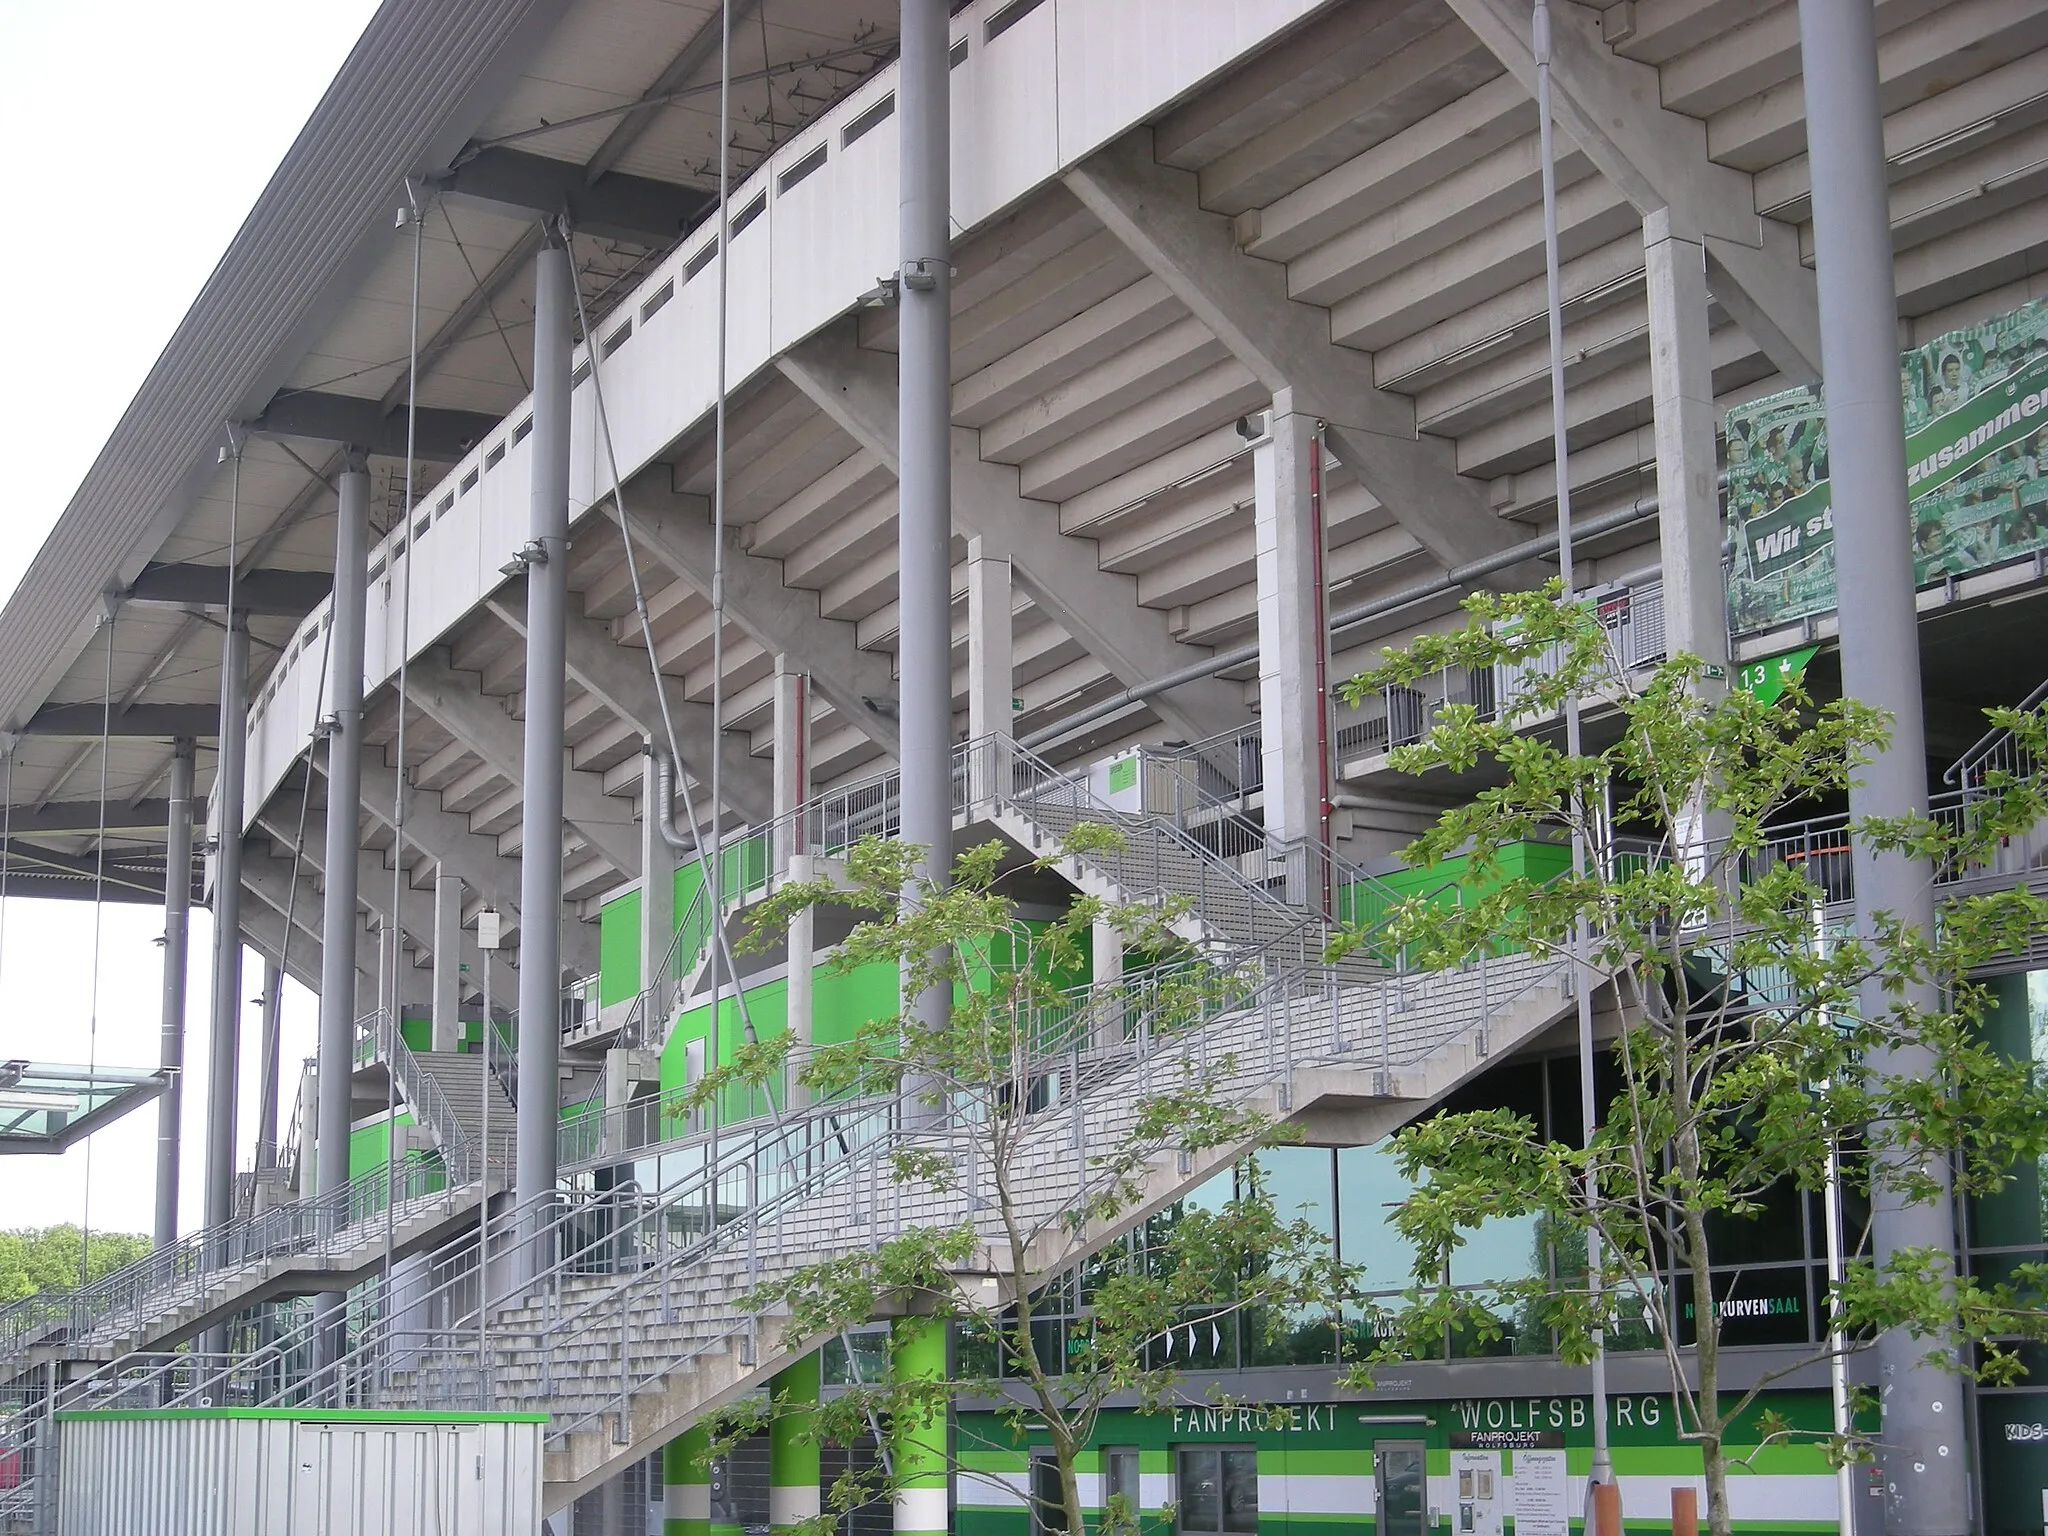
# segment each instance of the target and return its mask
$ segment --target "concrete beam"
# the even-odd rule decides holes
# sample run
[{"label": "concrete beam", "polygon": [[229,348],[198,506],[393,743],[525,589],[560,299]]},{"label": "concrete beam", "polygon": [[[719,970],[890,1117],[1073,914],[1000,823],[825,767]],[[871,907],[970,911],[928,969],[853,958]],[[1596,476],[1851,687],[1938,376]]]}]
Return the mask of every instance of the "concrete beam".
[{"label": "concrete beam", "polygon": [[583,165],[503,148],[485,149],[436,179],[439,190],[448,200],[514,219],[566,217],[574,231],[654,249],[666,249],[716,201],[702,191],[644,177],[608,171],[590,180]]},{"label": "concrete beam", "polygon": [[[233,607],[248,614],[302,618],[330,594],[333,579],[328,572],[269,569],[240,571],[233,580]],[[228,567],[215,565],[149,563],[128,588],[124,600],[133,603],[182,607],[199,606],[225,609],[230,601]]]},{"label": "concrete beam", "polygon": [[[393,870],[379,852],[360,847],[356,856],[359,906],[379,920],[376,930],[365,929],[365,939],[372,954],[372,976],[382,981],[383,963],[377,952],[382,936],[393,922],[392,899]],[[418,899],[397,915],[395,926],[401,940],[401,955],[406,942],[420,956],[430,956],[433,925],[433,899],[430,892],[412,892]],[[294,829],[265,813],[258,816],[257,826],[279,846],[290,848]],[[493,987],[517,988],[517,972],[506,959],[490,954]],[[304,855],[305,866],[324,877],[324,845],[309,840]],[[406,999],[402,990],[396,1001],[423,1001],[419,998]],[[401,875],[410,889],[410,870]]]},{"label": "concrete beam", "polygon": [[320,985],[321,956],[317,939],[294,933],[290,946],[284,944],[284,918],[264,902],[243,902],[241,912],[241,927],[244,941],[270,962],[283,965],[286,973],[310,991],[317,992]]},{"label": "concrete beam", "polygon": [[219,710],[217,704],[132,704],[114,709],[110,718],[99,703],[45,704],[19,729],[26,735],[94,739],[104,734],[124,738],[216,737],[219,731]]},{"label": "concrete beam", "polygon": [[[447,872],[458,876],[469,890],[504,914],[507,948],[514,946],[519,925],[520,860],[498,853],[496,839],[473,831],[467,816],[444,809],[439,794],[410,787],[406,799],[404,840],[435,860]],[[364,761],[361,773],[365,810],[380,823],[391,827],[397,776],[395,770],[374,757]],[[565,906],[561,930],[564,962],[584,974],[597,969],[599,956],[596,929],[580,920],[572,905]]]},{"label": "concrete beam", "polygon": [[[412,702],[465,743],[498,774],[518,786],[524,779],[524,750],[521,730],[495,699],[488,699],[455,672],[443,654],[431,652],[411,662],[408,682]],[[636,877],[640,866],[631,805],[606,795],[588,773],[565,766],[564,817],[606,861],[627,878]]]},{"label": "concrete beam", "polygon": [[[665,743],[662,709],[644,651],[629,650],[613,642],[608,625],[573,612],[567,619],[565,641],[566,666],[571,677],[645,737]],[[751,758],[744,743],[727,742],[720,783],[728,807],[754,825],[763,825],[772,818],[772,783],[761,765]],[[702,783],[709,784],[712,743],[710,707],[682,698],[678,682],[667,703],[685,768]],[[523,609],[497,599],[487,601],[488,609],[524,640],[527,623]]]},{"label": "concrete beam", "polygon": [[[353,446],[384,457],[404,457],[407,446],[407,419],[403,409],[388,409],[376,399],[313,391],[285,391],[275,395],[258,416],[245,424],[248,430],[270,437],[305,438]],[[459,459],[501,423],[502,418],[484,413],[423,406],[417,412],[415,443],[418,455],[427,460],[450,461]]]},{"label": "concrete beam", "polygon": [[[1328,313],[1289,299],[1286,267],[1245,256],[1237,248],[1230,222],[1199,207],[1195,176],[1156,164],[1147,132],[1124,137],[1066,175],[1067,186],[1208,326],[1271,393],[1292,390],[1297,410],[1321,419],[1343,465],[1447,569],[1489,555],[1513,542],[1479,484],[1457,475],[1452,442],[1418,434],[1412,400],[1377,388],[1370,355],[1332,344]],[[1527,585],[1520,574],[1502,573],[1503,584]]]},{"label": "concrete beam", "polygon": [[[260,925],[263,908],[275,915],[276,923],[266,949],[273,955],[280,953],[284,936],[283,915],[290,909],[292,929],[289,935],[292,975],[300,974],[298,958],[302,953],[312,968],[308,986],[318,991],[322,948],[320,931],[322,908],[316,873],[310,860],[301,866],[295,896],[292,887],[292,860],[245,846],[242,873],[242,887],[262,904],[243,902],[242,920],[245,931]],[[356,928],[356,963],[359,989],[366,984],[374,989],[379,968],[375,939],[359,919]]]},{"label": "concrete beam", "polygon": [[[983,460],[976,431],[956,426],[951,434],[955,532],[982,537],[987,555],[1010,561],[1016,578],[1051,617],[1128,686],[1199,661],[1203,654],[1172,639],[1165,616],[1140,606],[1132,579],[1101,569],[1092,541],[1061,534],[1057,505],[1023,497],[1013,468]],[[891,355],[861,348],[843,325],[818,334],[780,359],[779,368],[855,439],[894,473],[898,465],[896,359]],[[1244,723],[1244,710],[1234,689],[1207,679],[1153,700],[1153,707],[1193,739],[1205,738]]]},{"label": "concrete beam", "polygon": [[[1753,176],[1708,159],[1706,123],[1661,107],[1662,87],[1657,67],[1615,55],[1602,38],[1599,12],[1564,0],[1550,5],[1552,37],[1552,98],[1557,120],[1602,174],[1645,217],[1668,208],[1674,233],[1704,238],[1712,293],[1789,379],[1807,383],[1819,378],[1821,357],[1816,278],[1801,263],[1797,230],[1760,215]],[[1450,7],[1533,95],[1536,79],[1528,8],[1514,0],[1449,0]]]},{"label": "concrete beam", "polygon": [[[728,547],[724,565],[725,607],[731,620],[769,654],[784,654],[810,677],[819,694],[894,759],[899,749],[894,714],[897,689],[889,657],[860,649],[853,624],[822,617],[816,593],[784,585],[782,561]],[[675,491],[668,471],[658,467],[628,483],[627,504],[634,539],[702,595],[710,596],[715,550],[708,503],[701,497]]]}]

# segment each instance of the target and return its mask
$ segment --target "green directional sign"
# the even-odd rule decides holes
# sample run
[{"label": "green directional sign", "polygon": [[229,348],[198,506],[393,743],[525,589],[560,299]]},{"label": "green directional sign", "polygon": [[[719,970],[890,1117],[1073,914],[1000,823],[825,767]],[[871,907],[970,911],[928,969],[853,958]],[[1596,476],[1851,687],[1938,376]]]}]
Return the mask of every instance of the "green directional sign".
[{"label": "green directional sign", "polygon": [[1820,648],[1816,645],[1809,645],[1793,651],[1747,664],[1740,669],[1737,676],[1737,686],[1751,693],[1766,705],[1773,703],[1783,694],[1787,686],[1801,677],[1806,667]]}]

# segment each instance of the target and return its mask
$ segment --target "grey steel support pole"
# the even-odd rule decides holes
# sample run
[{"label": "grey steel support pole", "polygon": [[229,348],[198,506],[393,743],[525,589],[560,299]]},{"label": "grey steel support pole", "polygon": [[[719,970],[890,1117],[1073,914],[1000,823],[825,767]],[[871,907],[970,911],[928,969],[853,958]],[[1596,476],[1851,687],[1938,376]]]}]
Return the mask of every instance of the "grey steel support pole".
[{"label": "grey steel support pole", "polygon": [[[328,668],[330,714],[328,718],[321,987],[317,1048],[316,1191],[324,1195],[348,1184],[356,992],[358,871],[359,865],[367,542],[369,486],[365,455],[351,448],[340,479]],[[323,1365],[339,1353],[344,1297],[331,1291],[316,1298],[315,1309],[328,1324],[320,1333],[319,1352]]]},{"label": "grey steel support pole", "polygon": [[[1850,809],[1856,819],[1924,814],[1928,803],[1924,722],[1902,413],[1898,396],[1897,305],[1873,12],[1868,0],[1799,0],[1813,202],[1844,693],[1892,716],[1891,740],[1850,785]],[[1929,1343],[1900,1331],[1880,1336],[1878,1347],[1886,1531],[1894,1536],[1958,1536],[1970,1527],[1968,1453],[1961,1373],[1925,1362]],[[1930,863],[1876,852],[1858,840],[1853,855],[1859,924],[1867,936],[1880,911],[1931,937],[1935,924]],[[1906,1247],[1953,1254],[1956,1225],[1952,1193],[1919,1205],[1879,1196],[1873,1207],[1873,1256],[1879,1264]],[[1926,1076],[1930,1062],[1923,1051],[1896,1051],[1872,1063],[1877,1070],[1912,1078]],[[1939,1005],[1931,989],[1909,988],[1904,1001],[1919,1008]],[[1870,988],[1862,1005],[1881,1014],[1894,1006],[1879,988]]]},{"label": "grey steel support pole", "polygon": [[195,743],[182,737],[175,744],[170,776],[166,861],[160,1064],[168,1072],[168,1082],[159,1100],[155,1199],[154,1240],[159,1248],[177,1241],[187,985],[188,981]]},{"label": "grey steel support pole", "polygon": [[219,745],[214,793],[216,848],[213,881],[214,926],[207,1143],[204,1186],[204,1223],[210,1228],[233,1218],[238,1095],[239,1025],[242,1002],[241,859],[244,812],[244,768],[247,720],[248,634],[246,614],[229,613],[223,648]]},{"label": "grey steel support pole", "polygon": [[256,1167],[260,1173],[276,1167],[279,1137],[281,1051],[281,991],[283,972],[278,960],[266,957],[260,999],[260,1024],[262,1047],[256,1151]]},{"label": "grey steel support pole", "polygon": [[[928,850],[923,873],[934,884],[945,881],[951,862],[951,558],[950,441],[949,8],[945,0],[902,0],[900,11],[899,525],[902,812],[901,837]],[[951,1007],[948,989],[935,986],[906,1002],[906,1011],[930,1032],[945,1029]],[[928,1107],[907,1101],[905,1111],[913,1120],[930,1115]]]},{"label": "grey steel support pole", "polygon": [[548,1211],[534,1202],[556,1184],[560,1031],[559,1011],[562,868],[568,501],[572,327],[576,309],[570,255],[560,235],[551,228],[536,261],[536,287],[529,559],[526,566],[527,604],[521,881],[521,911],[525,916],[520,939],[515,1198],[526,1206],[515,1269],[523,1277],[546,1265],[536,1241]]}]

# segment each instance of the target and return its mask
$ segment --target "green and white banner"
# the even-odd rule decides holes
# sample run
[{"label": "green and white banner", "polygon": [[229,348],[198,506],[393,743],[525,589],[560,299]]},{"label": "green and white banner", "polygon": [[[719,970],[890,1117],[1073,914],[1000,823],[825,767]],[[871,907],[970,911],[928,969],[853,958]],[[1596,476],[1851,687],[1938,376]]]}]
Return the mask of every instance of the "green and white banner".
[{"label": "green and white banner", "polygon": [[[1981,325],[1952,332],[1901,356],[1900,386],[1907,433],[1907,481],[1912,503],[1914,568],[1920,586],[1981,570],[2048,548],[2048,303],[2036,301]],[[1727,514],[1736,539],[1729,588],[1730,631],[1737,636],[1836,608],[1833,516],[1823,404],[1818,388],[1800,387],[1739,406],[1727,416]]]}]

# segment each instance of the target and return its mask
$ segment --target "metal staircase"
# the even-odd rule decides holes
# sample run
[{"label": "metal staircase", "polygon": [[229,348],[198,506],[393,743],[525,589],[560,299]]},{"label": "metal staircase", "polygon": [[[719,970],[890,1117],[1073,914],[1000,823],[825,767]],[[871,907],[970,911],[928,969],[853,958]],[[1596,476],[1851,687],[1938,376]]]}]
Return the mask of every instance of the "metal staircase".
[{"label": "metal staircase", "polygon": [[[71,1373],[137,1350],[168,1347],[272,1297],[344,1288],[381,1263],[388,1247],[403,1255],[430,1246],[473,1218],[484,1168],[476,1136],[466,1127],[460,1090],[446,1066],[430,1070],[380,1014],[358,1020],[357,1063],[387,1063],[400,1095],[431,1142],[364,1173],[341,1188],[253,1214],[183,1238],[82,1288],[37,1294],[0,1309],[0,1380],[56,1365]],[[510,1149],[493,1124],[493,1147]]]}]

